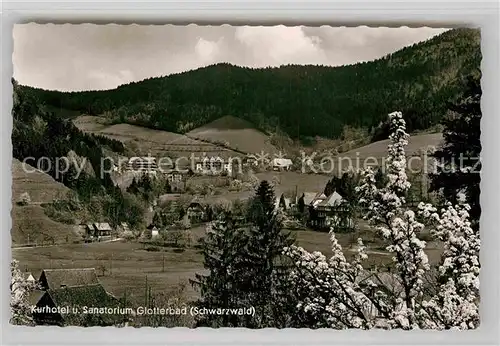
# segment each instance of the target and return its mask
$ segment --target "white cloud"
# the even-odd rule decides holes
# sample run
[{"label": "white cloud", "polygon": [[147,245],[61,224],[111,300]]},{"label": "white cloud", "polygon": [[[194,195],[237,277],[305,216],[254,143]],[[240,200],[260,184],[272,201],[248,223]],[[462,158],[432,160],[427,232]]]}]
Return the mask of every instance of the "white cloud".
[{"label": "white cloud", "polygon": [[219,52],[219,46],[221,43],[221,41],[217,42],[203,39],[205,38],[200,37],[197,42],[195,46],[195,51],[197,55],[201,62],[205,64],[215,61]]},{"label": "white cloud", "polygon": [[324,53],[318,46],[318,38],[306,36],[301,27],[286,27],[282,25],[273,27],[252,27],[246,26],[236,28],[235,38],[247,47],[251,53],[254,60],[254,66],[263,66],[287,64],[316,64],[326,62],[326,58]]},{"label": "white cloud", "polygon": [[69,90],[80,90],[114,88],[121,84],[152,77],[181,72],[219,62],[227,62],[243,66],[259,67],[289,64],[321,64],[335,66],[376,59],[403,47],[429,38],[444,31],[444,29],[422,28],[408,28],[330,27],[276,26],[272,27],[196,26],[108,25],[83,24],[79,25],[66,24],[62,25],[29,23],[14,26],[14,50],[13,55],[14,77],[22,84],[50,89]]}]

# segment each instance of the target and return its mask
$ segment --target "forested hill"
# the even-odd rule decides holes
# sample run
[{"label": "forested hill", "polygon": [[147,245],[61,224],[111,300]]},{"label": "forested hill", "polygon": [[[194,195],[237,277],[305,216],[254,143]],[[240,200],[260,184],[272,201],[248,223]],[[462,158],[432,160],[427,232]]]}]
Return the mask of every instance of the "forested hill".
[{"label": "forested hill", "polygon": [[427,128],[437,123],[445,113],[446,101],[456,99],[466,82],[466,76],[479,73],[481,56],[480,49],[480,31],[473,29],[454,29],[446,32],[427,41],[408,47],[375,61],[339,67],[289,65],[278,68],[255,69],[219,64],[179,74],[145,80],[121,86],[114,90],[63,93],[29,88],[42,101],[51,106],[97,115],[105,115],[117,122],[126,122],[170,131],[184,133],[227,114],[246,119],[265,131],[273,131],[278,128],[295,138],[310,136],[339,137],[345,124],[357,127],[374,128],[390,111],[402,110],[411,130]]}]

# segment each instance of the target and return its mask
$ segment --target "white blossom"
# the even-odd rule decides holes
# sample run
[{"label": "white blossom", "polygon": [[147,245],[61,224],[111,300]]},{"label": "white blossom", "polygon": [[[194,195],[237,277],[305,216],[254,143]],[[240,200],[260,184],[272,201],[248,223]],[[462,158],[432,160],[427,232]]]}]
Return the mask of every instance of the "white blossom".
[{"label": "white blossom", "polygon": [[362,178],[357,190],[361,195],[360,201],[368,208],[365,217],[371,224],[387,241],[386,251],[393,253],[394,271],[390,273],[379,269],[370,271],[363,269],[363,263],[368,257],[362,239],[358,239],[358,250],[352,262],[347,261],[334,233],[331,231],[332,256],[328,259],[319,252],[310,253],[300,247],[292,246],[283,252],[292,259],[296,267],[289,279],[295,285],[300,300],[297,306],[297,313],[313,327],[348,328],[395,328],[410,329],[423,328],[446,329],[466,329],[478,327],[479,318],[478,308],[479,280],[479,236],[471,227],[467,205],[450,206],[439,212],[433,205],[421,203],[418,207],[418,215],[429,226],[433,227],[432,235],[444,243],[443,257],[439,269],[436,294],[424,296],[424,273],[430,269],[425,249],[426,243],[418,237],[424,226],[413,210],[405,208],[405,196],[410,187],[406,173],[405,147],[409,142],[401,112],[389,113],[392,130],[391,143],[388,147],[387,168],[388,183],[382,188],[377,188],[374,171],[369,167],[361,173]]},{"label": "white blossom", "polygon": [[10,323],[18,325],[32,325],[33,323],[29,301],[29,294],[36,286],[26,278],[19,269],[19,264],[17,260],[12,260],[11,265],[11,283],[10,285],[11,297],[10,301],[11,315]]}]

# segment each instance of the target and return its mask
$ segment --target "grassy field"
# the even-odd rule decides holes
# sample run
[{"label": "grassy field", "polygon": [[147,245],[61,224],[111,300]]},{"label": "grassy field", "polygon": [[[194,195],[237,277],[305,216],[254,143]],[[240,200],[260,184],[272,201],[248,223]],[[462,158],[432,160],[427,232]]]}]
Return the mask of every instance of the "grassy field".
[{"label": "grassy field", "polygon": [[[64,198],[70,190],[62,184],[57,182],[50,176],[40,171],[28,172],[23,168],[23,164],[19,161],[13,158],[12,165],[12,208],[11,212],[12,222],[11,238],[14,245],[23,244],[30,242],[47,242],[50,238],[59,241],[73,240],[77,238],[72,230],[72,226],[57,222],[49,218],[45,213],[41,204],[50,202],[57,198]],[[30,205],[21,206],[16,204],[20,195],[25,192],[29,194],[31,201]],[[32,166],[26,166],[29,171],[34,170]]]},{"label": "grassy field", "polygon": [[304,192],[323,192],[327,182],[333,177],[331,175],[315,174],[287,171],[280,172],[276,171],[269,171],[255,174],[261,180],[274,181],[278,183],[275,186],[275,191],[278,196],[285,192],[295,191],[297,189],[299,195]]},{"label": "grassy field", "polygon": [[[359,159],[361,163],[359,168],[363,168],[363,161],[368,165],[373,165],[373,160],[367,158],[376,158],[380,164],[380,158],[385,158],[387,155],[387,148],[390,143],[390,139],[369,143],[368,145],[345,152],[339,155],[340,158],[348,158],[352,161],[356,168],[355,160]],[[443,137],[441,133],[434,133],[432,134],[420,134],[411,136],[408,142],[408,146],[406,148],[406,153],[407,157],[418,156],[421,149],[426,148],[436,148],[443,142]],[[409,167],[416,170],[422,166],[416,161],[409,162]]]},{"label": "grassy field", "polygon": [[40,171],[36,170],[30,165],[26,165],[26,170],[23,166],[23,163],[16,159],[13,159],[12,164],[12,201],[16,202],[20,195],[25,192],[29,193],[32,202],[46,203],[54,200],[54,199],[65,195],[70,189],[60,183],[55,181],[52,177],[47,174]]},{"label": "grassy field", "polygon": [[270,143],[270,139],[268,135],[254,128],[253,125],[244,120],[229,116],[225,116],[201,127],[195,129],[187,133],[190,138],[196,138],[208,141],[225,143],[230,148],[249,154],[255,154],[263,151],[271,155],[278,153],[278,149]]},{"label": "grassy field", "polygon": [[[107,290],[120,297],[126,294],[129,299],[139,304],[143,301],[145,295],[146,279],[153,292],[167,292],[175,289],[182,283],[188,283],[189,279],[193,279],[195,274],[203,272],[202,257],[195,248],[187,248],[184,252],[178,253],[169,248],[165,248],[161,251],[146,251],[143,244],[117,241],[108,243],[71,244],[56,246],[25,249],[13,249],[13,257],[21,262],[21,269],[30,271],[37,277],[43,268],[74,268],[95,267],[101,275],[99,268],[103,265],[106,269],[105,275],[99,278]],[[327,256],[331,253],[330,246],[329,234],[325,233],[309,231],[292,231],[298,245],[309,251],[320,251]],[[360,236],[364,238],[368,247],[373,248],[380,245],[379,237],[375,236],[362,226],[360,232],[355,234],[339,234],[338,239],[343,247],[346,257],[352,257],[356,251],[349,246]],[[367,265],[375,265],[382,266],[391,263],[391,257],[378,250],[369,254]],[[430,246],[427,251],[431,263],[437,263],[441,252],[437,247]],[[190,230],[194,240],[198,239],[204,235],[205,226],[201,225]],[[185,293],[187,299],[195,299],[198,293],[188,284]]]},{"label": "grassy field", "polygon": [[74,118],[73,122],[77,127],[83,131],[103,135],[123,142],[127,148],[139,155],[163,156],[163,155],[175,158],[183,156],[190,157],[191,153],[198,154],[216,155],[223,152],[229,155],[237,156],[240,154],[213,144],[191,138],[185,135],[127,124],[118,124],[110,125],[105,123],[105,118],[96,116],[84,116]]}]

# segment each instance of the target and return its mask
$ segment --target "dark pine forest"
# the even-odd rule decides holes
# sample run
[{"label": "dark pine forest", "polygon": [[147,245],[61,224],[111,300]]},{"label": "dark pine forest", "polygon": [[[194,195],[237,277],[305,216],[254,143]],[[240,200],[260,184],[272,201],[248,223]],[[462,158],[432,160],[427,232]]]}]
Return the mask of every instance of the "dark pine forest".
[{"label": "dark pine forest", "polygon": [[50,91],[25,87],[25,92],[34,94],[37,100],[54,109],[72,110],[92,115],[104,115],[114,122],[124,122],[169,131],[183,133],[226,115],[232,115],[249,121],[265,132],[281,131],[296,139],[315,136],[334,138],[340,137],[344,125],[372,130],[383,127],[382,120],[392,110],[402,110],[410,131],[428,128],[440,122],[446,111],[447,102],[456,100],[466,85],[466,76],[479,73],[480,59],[480,31],[473,29],[453,29],[422,43],[411,45],[378,60],[337,67],[288,65],[277,68],[253,69],[222,63],[170,76],[151,78],[121,86],[113,90],[99,91],[69,92]]}]

